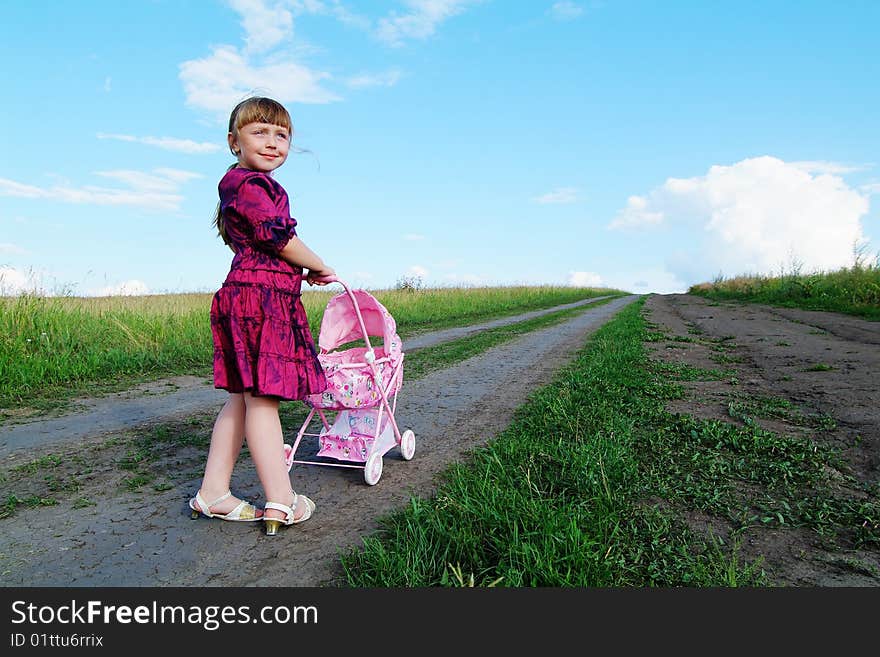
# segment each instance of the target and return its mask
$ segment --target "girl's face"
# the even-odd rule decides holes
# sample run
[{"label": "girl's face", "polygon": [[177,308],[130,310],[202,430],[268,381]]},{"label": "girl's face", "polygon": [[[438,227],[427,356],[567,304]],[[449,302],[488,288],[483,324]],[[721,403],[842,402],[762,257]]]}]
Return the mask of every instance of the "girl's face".
[{"label": "girl's face", "polygon": [[278,125],[258,122],[253,122],[243,126],[235,133],[229,133],[228,142],[231,150],[237,155],[240,166],[249,169],[266,173],[272,172],[284,163],[289,153],[291,135],[288,129]]}]

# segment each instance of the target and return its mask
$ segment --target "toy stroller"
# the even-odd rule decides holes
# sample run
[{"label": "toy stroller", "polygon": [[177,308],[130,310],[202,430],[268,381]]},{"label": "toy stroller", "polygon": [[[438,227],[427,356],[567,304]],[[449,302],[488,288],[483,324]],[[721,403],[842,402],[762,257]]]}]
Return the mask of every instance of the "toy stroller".
[{"label": "toy stroller", "polygon": [[[415,450],[415,436],[412,430],[400,431],[394,416],[398,392],[402,384],[404,355],[401,340],[396,331],[396,322],[384,306],[365,290],[353,290],[334,276],[322,280],[341,283],[345,291],[330,299],[324,311],[318,341],[320,361],[328,381],[328,388],[322,393],[308,396],[304,401],[311,409],[292,446],[285,444],[285,461],[289,471],[294,463],[363,469],[366,483],[374,486],[381,478],[384,454],[397,445],[404,460],[412,460]],[[320,448],[316,456],[330,458],[339,462],[295,460],[296,451],[304,435],[317,436]],[[318,434],[306,432],[316,413],[324,426]],[[333,350],[362,339],[365,344],[338,351]],[[369,337],[383,337],[383,346],[372,347]],[[324,411],[338,411],[331,426]]]}]

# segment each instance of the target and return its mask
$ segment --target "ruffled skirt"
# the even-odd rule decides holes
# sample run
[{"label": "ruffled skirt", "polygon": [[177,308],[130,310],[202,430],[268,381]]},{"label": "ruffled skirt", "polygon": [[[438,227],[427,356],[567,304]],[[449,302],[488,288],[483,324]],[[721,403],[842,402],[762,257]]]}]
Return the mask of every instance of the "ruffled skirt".
[{"label": "ruffled skirt", "polygon": [[249,392],[259,396],[273,396],[285,400],[300,400],[311,394],[323,392],[328,385],[319,361],[305,311],[298,294],[264,285],[226,283],[214,295],[210,316],[214,347],[214,386],[235,393]]}]

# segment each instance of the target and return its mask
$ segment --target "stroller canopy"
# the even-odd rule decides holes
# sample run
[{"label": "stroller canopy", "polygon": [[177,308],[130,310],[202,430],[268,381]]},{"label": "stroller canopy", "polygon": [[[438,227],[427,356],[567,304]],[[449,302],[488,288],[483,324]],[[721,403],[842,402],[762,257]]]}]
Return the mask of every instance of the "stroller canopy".
[{"label": "stroller canopy", "polygon": [[[356,311],[348,292],[343,292],[331,298],[326,307],[322,319],[318,342],[321,351],[328,352],[350,342],[363,339],[364,335],[358,320]],[[396,332],[396,322],[384,306],[374,297],[364,290],[350,290],[360,310],[368,336],[373,337],[382,337],[385,354],[396,360],[402,350],[402,343]]]}]

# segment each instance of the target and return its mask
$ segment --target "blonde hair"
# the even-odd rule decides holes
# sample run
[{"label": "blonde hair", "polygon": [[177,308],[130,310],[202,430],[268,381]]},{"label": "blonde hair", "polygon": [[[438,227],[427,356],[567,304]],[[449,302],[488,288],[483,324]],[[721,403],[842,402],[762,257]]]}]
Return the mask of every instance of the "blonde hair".
[{"label": "blonde hair", "polygon": [[[229,123],[229,133],[235,136],[242,127],[251,123],[258,122],[281,126],[287,129],[292,135],[293,129],[291,118],[289,113],[283,105],[272,99],[264,97],[251,97],[237,104],[231,113]],[[231,245],[225,227],[225,222],[219,202],[212,225],[216,226],[219,235],[226,245]],[[239,166],[237,162],[228,167],[227,171]],[[237,157],[239,155],[232,150],[233,155]]]}]

